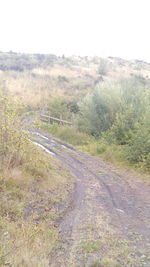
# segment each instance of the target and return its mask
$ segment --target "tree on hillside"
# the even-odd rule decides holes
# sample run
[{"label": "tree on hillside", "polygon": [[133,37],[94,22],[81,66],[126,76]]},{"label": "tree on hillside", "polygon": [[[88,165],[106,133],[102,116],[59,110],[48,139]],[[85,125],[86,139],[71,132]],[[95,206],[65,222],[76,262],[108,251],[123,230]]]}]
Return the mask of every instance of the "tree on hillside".
[{"label": "tree on hillside", "polygon": [[85,99],[81,102],[80,107],[80,112],[78,121],[78,125],[79,129],[88,133],[96,136],[100,136],[102,132],[103,132],[109,129],[112,125],[114,121],[115,117],[115,115],[119,107],[119,99],[115,96],[115,92],[112,93],[111,87],[108,83],[107,85],[99,84],[92,93],[85,97]]},{"label": "tree on hillside", "polygon": [[109,65],[107,59],[102,58],[100,61],[98,69],[98,74],[103,75],[103,76],[107,75],[109,69]]}]

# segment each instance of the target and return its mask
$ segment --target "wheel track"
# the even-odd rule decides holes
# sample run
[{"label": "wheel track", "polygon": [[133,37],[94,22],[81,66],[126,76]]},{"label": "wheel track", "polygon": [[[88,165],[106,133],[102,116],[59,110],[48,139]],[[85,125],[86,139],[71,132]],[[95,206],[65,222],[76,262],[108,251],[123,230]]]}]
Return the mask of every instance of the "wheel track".
[{"label": "wheel track", "polygon": [[[56,158],[60,160],[71,172],[75,176],[76,182],[75,191],[73,195],[73,203],[72,201],[73,208],[71,212],[69,208],[64,217],[60,226],[62,235],[62,238],[65,245],[60,248],[55,255],[57,259],[55,263],[50,263],[50,267],[58,267],[60,263],[59,260],[60,257],[66,257],[70,258],[74,245],[72,239],[76,230],[77,226],[81,223],[81,213],[78,209],[84,209],[84,204],[82,201],[86,194],[86,187],[90,184],[90,180],[97,180],[100,185],[102,189],[97,196],[96,201],[105,208],[109,211],[113,224],[121,230],[123,235],[125,235],[131,230],[139,232],[146,240],[150,238],[150,232],[146,225],[144,220],[144,216],[139,218],[137,202],[138,202],[138,198],[125,180],[108,169],[109,174],[107,174],[106,170],[100,174],[96,173],[95,167],[91,170],[90,163],[88,166],[88,160],[92,161],[94,157],[88,155],[84,153],[78,151],[70,146],[66,146],[63,142],[58,142],[56,138],[52,138],[55,142],[55,145],[52,149],[51,143],[51,137],[47,137],[49,140],[40,139],[38,142],[47,149],[48,149],[55,154]],[[66,265],[65,260],[60,267],[72,266],[70,265]],[[133,205],[129,211],[129,202]],[[133,224],[135,219],[136,225]],[[141,201],[141,206],[144,205]],[[103,166],[100,166],[102,169],[103,171]],[[104,198],[102,193],[102,192],[104,193]]]}]

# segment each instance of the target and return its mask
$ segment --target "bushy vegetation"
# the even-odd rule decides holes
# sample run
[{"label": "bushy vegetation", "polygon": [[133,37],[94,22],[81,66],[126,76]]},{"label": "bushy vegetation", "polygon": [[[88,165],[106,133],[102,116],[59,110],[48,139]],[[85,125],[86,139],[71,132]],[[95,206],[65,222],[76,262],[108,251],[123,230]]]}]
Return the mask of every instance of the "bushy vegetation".
[{"label": "bushy vegetation", "polygon": [[107,59],[101,59],[99,65],[98,69],[98,73],[101,75],[105,75],[103,76],[107,75],[108,72],[110,68],[109,64]]},{"label": "bushy vegetation", "polygon": [[[24,54],[11,52],[5,53],[0,52],[0,85],[6,89],[7,94],[22,100],[27,106],[26,110],[30,113],[39,110],[43,112],[47,112],[52,116],[73,122],[77,126],[74,130],[67,127],[60,127],[54,132],[54,127],[50,127],[54,134],[62,136],[63,140],[73,143],[73,137],[76,134],[84,133],[89,136],[96,138],[98,145],[93,144],[93,138],[88,143],[92,149],[92,154],[95,146],[101,152],[101,144],[108,158],[110,148],[115,152],[110,154],[115,154],[122,153],[122,158],[135,165],[145,169],[149,169],[149,120],[150,84],[149,80],[150,76],[150,64],[142,61],[129,61],[118,58],[108,57],[110,58],[88,57],[58,57],[54,55],[30,54]],[[74,142],[79,144],[81,142]]]},{"label": "bushy vegetation", "polygon": [[49,266],[50,256],[51,251],[57,247],[59,239],[59,235],[55,224],[63,209],[59,212],[57,205],[61,202],[65,202],[72,187],[73,180],[68,172],[55,160],[43,151],[30,142],[31,137],[27,133],[22,117],[22,105],[1,93],[0,98],[0,110],[1,114],[0,119],[0,266],[10,265],[11,266]]},{"label": "bushy vegetation", "polygon": [[77,102],[74,100],[69,100],[64,97],[56,96],[58,97],[51,97],[48,103],[48,110],[47,110],[52,117],[59,118],[70,121],[72,121],[74,117],[74,115],[78,113],[79,109]]},{"label": "bushy vegetation", "polygon": [[26,153],[25,148],[26,146],[29,142],[27,137],[25,133],[22,128],[22,125],[20,113],[21,106],[15,101],[11,101],[11,99],[1,93],[0,98],[0,115],[1,113],[0,120],[0,168],[7,169],[18,166],[22,164],[23,164],[23,159],[27,156],[25,155]]},{"label": "bushy vegetation", "polygon": [[27,69],[32,69],[40,65],[40,66],[44,68],[48,66],[47,65],[51,66],[55,62],[57,61],[57,56],[50,54],[51,55],[38,54],[34,54],[16,53],[11,51],[9,52],[5,52],[7,53],[0,52],[0,70],[5,70],[3,71],[9,70],[20,71],[18,72],[23,71]]},{"label": "bushy vegetation", "polygon": [[100,136],[102,132],[103,132],[110,128],[114,122],[116,113],[119,107],[119,100],[117,94],[113,88],[110,84],[104,84],[100,85],[97,85],[95,89],[94,89],[92,93],[87,95],[80,104],[80,108],[79,106],[80,111],[78,119],[78,128],[82,131],[84,131],[94,136]]},{"label": "bushy vegetation", "polygon": [[[125,162],[127,164],[132,164],[145,170],[150,170],[150,121],[149,117],[150,111],[150,81],[142,76],[133,76],[128,79],[122,79],[117,82],[102,82],[98,83],[93,91],[89,93],[80,101],[76,102],[72,102],[72,107],[63,97],[55,98],[50,98],[49,107],[53,116],[59,117],[59,113],[65,118],[73,121],[77,128],[62,126],[56,124],[48,126],[43,126],[47,130],[61,139],[72,144],[80,146],[87,151],[93,154],[102,154],[105,158],[114,162],[119,161]],[[70,106],[73,110],[71,111]]]},{"label": "bushy vegetation", "polygon": [[102,153],[106,153],[107,147],[117,146],[120,147],[117,151],[121,149],[123,155],[128,161],[145,169],[150,169],[150,121],[149,117],[150,111],[150,82],[139,76],[124,80],[114,84],[105,84],[97,87],[94,92],[84,99],[80,106],[80,113],[78,121],[78,125],[79,129],[97,137],[99,143],[103,143]]}]

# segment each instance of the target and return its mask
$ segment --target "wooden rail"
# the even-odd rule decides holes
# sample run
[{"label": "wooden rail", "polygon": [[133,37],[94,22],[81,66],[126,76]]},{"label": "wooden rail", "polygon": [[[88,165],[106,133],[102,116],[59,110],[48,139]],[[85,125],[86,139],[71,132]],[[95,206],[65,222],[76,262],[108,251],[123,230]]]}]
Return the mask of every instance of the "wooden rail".
[{"label": "wooden rail", "polygon": [[58,122],[62,124],[65,124],[72,125],[72,123],[65,120],[59,119],[54,117],[48,116],[50,115],[41,114],[40,116],[42,121],[45,121],[49,123],[49,124],[53,122]]}]

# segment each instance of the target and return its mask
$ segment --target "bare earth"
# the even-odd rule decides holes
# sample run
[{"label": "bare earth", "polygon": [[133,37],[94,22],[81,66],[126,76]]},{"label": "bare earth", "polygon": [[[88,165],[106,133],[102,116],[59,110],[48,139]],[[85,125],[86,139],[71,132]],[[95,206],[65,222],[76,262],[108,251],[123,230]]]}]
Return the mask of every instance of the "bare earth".
[{"label": "bare earth", "polygon": [[50,151],[66,166],[74,176],[75,180],[75,184],[74,191],[68,203],[68,207],[67,211],[58,223],[61,238],[58,247],[50,257],[50,261],[49,266],[54,267],[83,267],[87,266],[94,267],[119,267],[123,266],[128,267],[138,267],[143,266],[150,267],[150,183],[145,182],[134,175],[126,171],[115,167],[105,162],[101,159],[82,152],[75,149],[71,146],[69,146],[46,134],[43,136],[36,133],[32,133],[37,142]]}]

